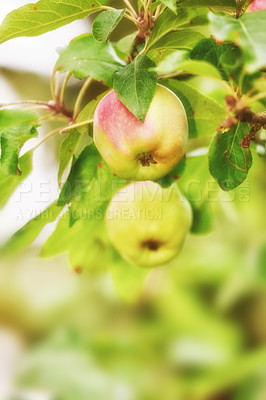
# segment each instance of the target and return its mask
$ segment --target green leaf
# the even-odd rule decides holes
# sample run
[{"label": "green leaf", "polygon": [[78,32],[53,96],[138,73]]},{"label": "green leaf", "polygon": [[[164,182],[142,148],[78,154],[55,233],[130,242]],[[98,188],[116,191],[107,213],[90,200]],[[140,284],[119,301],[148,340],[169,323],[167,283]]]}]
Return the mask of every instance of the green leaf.
[{"label": "green leaf", "polygon": [[208,62],[216,67],[220,72],[222,76],[225,80],[229,80],[230,75],[235,77],[241,72],[243,65],[243,59],[242,55],[241,50],[232,43],[225,43],[217,44],[213,38],[201,39],[193,49],[190,54],[191,59],[196,60],[200,60]]},{"label": "green leaf", "polygon": [[176,0],[160,0],[160,2],[171,10],[176,14],[177,14]]},{"label": "green leaf", "polygon": [[137,34],[136,30],[135,32],[132,33],[126,36],[121,39],[116,43],[113,44],[114,47],[118,55],[122,60],[127,61],[132,52],[134,47],[135,41]]},{"label": "green leaf", "polygon": [[145,279],[149,273],[149,269],[130,264],[126,261],[114,250],[113,251],[112,258],[110,268],[111,268],[112,276],[113,281],[118,294],[122,300],[131,303],[138,299],[143,289]]},{"label": "green leaf", "polygon": [[93,23],[92,28],[92,32],[94,37],[96,41],[103,42],[107,40],[112,32],[116,27],[123,17],[126,11],[126,9],[123,9],[119,10],[108,10],[101,13],[96,17]]},{"label": "green leaf", "polygon": [[77,148],[81,138],[81,134],[75,129],[72,129],[67,136],[62,142],[60,146],[59,155],[59,162],[58,177],[58,181],[59,187],[61,184],[62,176],[70,161],[75,153],[76,149]]},{"label": "green leaf", "polygon": [[206,234],[210,232],[212,230],[213,226],[213,213],[210,205],[208,201],[205,200],[199,204],[195,202],[191,202],[192,209],[193,215],[193,223],[191,228],[191,232],[195,234]]},{"label": "green leaf", "polygon": [[175,182],[177,182],[184,172],[186,167],[186,161],[185,156],[175,167],[171,172],[161,179],[156,181],[161,185],[161,186],[165,188],[169,187]]},{"label": "green leaf", "polygon": [[101,8],[101,4],[96,0],[81,0],[77,1],[69,0],[41,0],[34,4],[27,4],[9,13],[4,20],[0,28],[0,44],[15,37],[28,36],[37,36],[47,32],[58,28],[78,19],[82,19],[91,14],[97,11]]},{"label": "green leaf", "polygon": [[266,33],[265,28],[266,10],[262,10],[254,13],[247,13],[237,19],[231,17],[215,15],[211,13],[208,15],[211,22],[210,26],[213,34],[218,40],[228,40],[233,42],[240,46],[243,52],[247,71],[250,72],[254,72],[266,65]]},{"label": "green leaf", "polygon": [[32,169],[32,165],[31,152],[29,152],[25,154],[19,159],[20,170],[21,168],[20,174],[11,176],[7,175],[0,169],[0,194],[1,192],[0,201],[0,208],[2,208],[5,204],[15,189],[30,173]]},{"label": "green leaf", "polygon": [[[68,212],[63,215],[59,221],[55,230],[44,245],[41,251],[41,257],[50,257],[66,251],[69,257],[70,263],[74,271],[80,273],[86,270],[101,272],[106,264],[106,257],[108,257],[110,249],[108,244],[104,227],[103,218],[104,215],[102,210],[88,210],[88,214],[86,219],[78,219],[75,224],[70,224],[71,217]],[[88,217],[90,211],[90,218]]]},{"label": "green leaf", "polygon": [[121,182],[125,182],[120,178],[116,177],[102,159],[94,144],[91,144],[82,151],[78,158],[74,160],[69,176],[63,187],[59,197],[58,203],[61,205],[71,203],[70,214],[72,223],[81,218],[85,219],[91,217],[88,213],[89,209],[93,212],[98,209],[104,209],[111,198],[114,192],[118,190],[118,186]]},{"label": "green leaf", "polygon": [[256,265],[257,267],[257,275],[259,279],[260,282],[266,282],[266,243],[264,243],[260,248],[258,253]]},{"label": "green leaf", "polygon": [[[77,154],[77,150],[81,141],[82,137],[83,136],[89,133],[89,125],[81,127],[77,129],[72,129],[67,136],[62,142],[60,147],[59,160],[58,181],[60,185],[63,174],[73,156]],[[98,103],[104,96],[108,92],[104,92],[95,99],[89,102],[82,110],[79,114],[75,122],[78,123],[92,119],[93,119],[94,113]]]},{"label": "green leaf", "polygon": [[205,201],[204,196],[206,192],[206,188],[210,180],[212,180],[208,167],[208,159],[207,154],[203,155],[196,155],[192,156],[189,154],[187,154],[185,168],[182,175],[178,182],[180,189],[188,199],[192,206],[199,207],[202,201]]},{"label": "green leaf", "polygon": [[214,100],[201,93],[184,82],[180,82],[175,80],[162,81],[162,83],[176,94],[180,99],[185,108],[188,120],[189,130],[189,138],[202,137],[207,137],[213,135],[217,128],[226,117],[226,109]]},{"label": "green leaf", "polygon": [[249,131],[248,125],[245,123],[239,123],[230,130],[224,133],[217,132],[211,143],[209,151],[209,166],[211,174],[217,181],[223,190],[232,190],[243,182],[246,178],[249,170],[252,164],[252,157],[250,149],[242,146],[242,141]]},{"label": "green leaf", "polygon": [[206,62],[202,61],[195,61],[191,60],[183,62],[180,66],[179,64],[178,69],[184,73],[189,73],[193,75],[197,75],[206,77],[217,80],[222,80],[222,78],[218,70],[210,64]]},{"label": "green leaf", "polygon": [[155,69],[159,74],[166,74],[175,72],[178,74],[190,73],[189,74],[202,76],[217,80],[223,80],[219,72],[215,67],[208,63],[203,61],[196,61],[190,60],[184,61],[183,52],[174,52],[166,57],[163,61],[159,63]]},{"label": "green leaf", "polygon": [[114,80],[114,89],[122,102],[137,118],[143,122],[155,92],[157,84],[157,73],[149,70],[156,66],[150,59],[150,58],[143,54],[138,56],[128,65],[116,74]]},{"label": "green leaf", "polygon": [[193,220],[191,230],[192,234],[207,234],[212,230],[213,224],[213,214],[210,202],[209,193],[209,184],[212,179],[208,167],[208,159],[207,154],[203,155],[193,155],[188,154],[186,158],[186,166],[178,182],[180,188],[191,204],[193,215]]},{"label": "green leaf", "polygon": [[36,123],[37,117],[34,113],[17,110],[0,110],[0,141],[1,157],[0,159],[2,171],[7,174],[14,175],[20,174],[19,153],[24,143],[28,140],[37,136]]},{"label": "green leaf", "polygon": [[60,53],[60,56],[56,64],[55,68],[60,71],[65,72],[71,71],[77,78],[82,79],[90,76],[99,81],[103,81],[107,85],[112,87],[114,74],[121,69],[124,64],[116,55],[115,51],[110,43],[97,43],[91,34],[85,34],[76,38],[69,44],[67,48]]},{"label": "green leaf", "polygon": [[[69,226],[69,214],[67,211],[60,219],[55,230],[52,234],[48,239],[42,248],[41,253],[41,257],[50,257],[60,253],[68,250],[74,243],[77,231],[76,228],[78,224],[71,228]],[[81,240],[82,236],[78,239]]]},{"label": "green leaf", "polygon": [[88,146],[83,150],[78,158],[74,160],[69,176],[66,182],[63,187],[59,197],[58,204],[63,205],[70,203],[74,199],[79,199],[88,186],[89,187],[91,181],[94,177],[101,161],[101,157],[96,148],[93,144]]},{"label": "green leaf", "polygon": [[157,51],[169,49],[180,49],[191,50],[203,37],[202,33],[186,30],[181,30],[179,31],[171,32],[164,36],[153,45],[149,47],[149,51]]},{"label": "green leaf", "polygon": [[175,51],[165,55],[165,53],[159,62],[158,62],[156,67],[153,70],[157,72],[159,75],[170,74],[174,72],[178,73],[183,71],[179,69],[179,66],[183,64],[189,57],[189,55],[187,51]]},{"label": "green leaf", "polygon": [[[84,149],[76,160],[74,159],[69,176],[61,191],[58,202],[61,207],[70,202],[69,211],[63,215],[58,224],[56,229],[43,248],[42,253],[43,256],[50,256],[65,251],[69,253],[70,262],[73,268],[78,271],[85,269],[100,268],[105,264],[104,258],[110,248],[104,226],[104,213],[108,203],[116,191],[126,184],[125,181],[115,176],[101,157],[94,145],[95,144],[91,144]],[[100,266],[96,263],[100,262]]]},{"label": "green leaf", "polygon": [[0,250],[1,254],[12,254],[16,253],[20,251],[34,241],[34,240],[39,234],[46,224],[54,221],[58,216],[62,209],[63,208],[54,203],[51,205],[37,216],[31,220],[14,234]]},{"label": "green leaf", "polygon": [[[100,158],[95,157],[93,164],[92,157],[92,150],[91,148],[89,156],[82,158],[79,168],[75,169],[75,164],[71,171],[70,178],[67,182],[68,187],[70,187],[70,181],[75,182],[76,189],[74,193],[69,210],[70,216],[70,225],[74,224],[78,219],[89,220],[95,218],[102,217],[105,209],[114,194],[119,188],[127,183],[126,181],[114,175],[113,173],[104,161]],[[93,147],[94,145],[89,146]]]},{"label": "green leaf", "polygon": [[236,1],[234,0],[177,0],[178,5],[182,7],[209,7],[228,8],[236,8]]},{"label": "green leaf", "polygon": [[177,17],[170,9],[166,9],[159,17],[155,22],[153,29],[148,42],[146,50],[148,51],[152,47],[164,36],[170,32],[178,30],[181,27],[191,21],[192,18],[196,16],[195,10],[191,10],[179,9]]}]

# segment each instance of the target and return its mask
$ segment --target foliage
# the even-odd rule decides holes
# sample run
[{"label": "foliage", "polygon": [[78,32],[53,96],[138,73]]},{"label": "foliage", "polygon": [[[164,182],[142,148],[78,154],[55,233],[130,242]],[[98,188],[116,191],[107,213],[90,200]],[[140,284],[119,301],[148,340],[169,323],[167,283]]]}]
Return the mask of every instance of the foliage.
[{"label": "foliage", "polygon": [[[116,8],[114,2],[108,6],[106,1],[88,0],[41,0],[28,4],[8,14],[0,27],[0,43],[22,36],[38,36],[95,13],[91,31],[72,40],[66,48],[60,51],[51,80],[52,101],[25,102],[25,106],[38,106],[44,113],[49,112],[50,121],[59,117],[62,125],[46,135],[37,146],[47,139],[61,133],[58,176],[60,191],[58,200],[16,232],[1,249],[1,255],[15,254],[34,241],[46,224],[56,221],[55,229],[42,248],[40,256],[45,257],[67,252],[73,270],[77,272],[99,273],[109,267],[119,296],[130,303],[140,296],[148,274],[147,270],[128,264],[110,245],[104,222],[105,210],[115,192],[129,183],[113,174],[95,147],[91,135],[94,113],[97,105],[108,89],[114,89],[120,101],[143,123],[154,95],[158,82],[173,91],[180,99],[185,109],[189,127],[188,155],[171,172],[159,182],[164,188],[177,183],[192,205],[193,215],[191,233],[197,235],[195,240],[201,240],[200,236],[212,232],[218,218],[213,212],[208,190],[211,184],[215,189],[212,200],[218,203],[221,196],[233,195],[237,197],[249,176],[254,176],[254,164],[265,170],[265,129],[266,125],[265,104],[266,33],[265,29],[266,10],[250,13],[246,12],[249,1],[219,0],[173,0],[139,1],[136,7],[125,0],[125,8]],[[226,354],[217,371],[204,370],[203,386],[194,390],[204,398],[243,379],[250,373],[256,374],[266,360],[263,351],[243,357],[237,346],[241,339],[239,332],[220,321],[212,321],[188,290],[180,284],[179,290],[171,292],[170,299],[165,295],[163,300],[167,306],[154,305],[154,326],[179,332],[189,331],[197,349],[205,348],[206,341],[213,340],[213,355]],[[37,113],[19,109],[9,109],[9,105],[2,104],[0,112],[0,206],[3,207],[15,189],[31,173],[31,158],[36,146],[22,156],[24,143],[36,136],[44,118]],[[241,285],[242,268],[235,267],[233,276],[228,275],[223,289],[217,296],[216,303],[222,308],[233,302],[232,287],[239,281],[238,292],[251,289]],[[70,77],[84,81],[73,110],[68,107],[65,94]],[[249,283],[252,287],[260,279],[265,281],[265,242],[260,247],[255,263],[255,271]],[[102,83],[102,94],[81,108],[84,98],[92,81]],[[209,265],[192,260],[189,254],[183,256],[184,266],[187,259],[192,276],[196,270],[201,279]],[[79,345],[74,348],[68,360],[77,359],[77,365],[89,369],[90,361],[82,358]],[[122,20],[128,24],[127,33],[113,40]],[[65,365],[55,352],[53,361],[60,371]],[[191,279],[184,273],[180,261],[180,270],[171,272],[185,277],[185,281]],[[190,379],[194,382],[200,373],[192,367]],[[245,390],[245,384],[239,388],[235,399],[240,399]],[[86,386],[78,388],[85,399],[89,393]],[[225,253],[232,247],[229,241],[222,247]],[[225,356],[231,349],[234,355],[232,361]],[[143,349],[135,343],[134,351],[141,353]],[[62,399],[74,397],[65,390]],[[174,321],[177,313],[182,314],[183,320]],[[97,343],[90,344],[92,351],[97,352]],[[232,266],[238,257],[227,260]],[[212,260],[220,264],[215,253]],[[144,330],[141,324],[136,329]]]}]

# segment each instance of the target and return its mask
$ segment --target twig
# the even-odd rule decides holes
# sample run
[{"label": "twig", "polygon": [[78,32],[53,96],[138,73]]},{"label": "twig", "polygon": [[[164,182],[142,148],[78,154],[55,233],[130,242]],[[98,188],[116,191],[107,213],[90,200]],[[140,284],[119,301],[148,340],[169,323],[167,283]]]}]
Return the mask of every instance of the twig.
[{"label": "twig", "polygon": [[54,105],[47,102],[34,100],[22,100],[20,101],[16,101],[8,103],[0,104],[0,108],[16,105],[33,104],[33,105],[44,106],[48,108],[49,109],[53,109]]},{"label": "twig", "polygon": [[244,107],[244,108],[237,110],[235,110],[235,114],[238,119],[242,122],[246,122],[250,124],[257,124],[262,126],[266,125],[266,111],[256,114],[249,109],[248,107]]}]

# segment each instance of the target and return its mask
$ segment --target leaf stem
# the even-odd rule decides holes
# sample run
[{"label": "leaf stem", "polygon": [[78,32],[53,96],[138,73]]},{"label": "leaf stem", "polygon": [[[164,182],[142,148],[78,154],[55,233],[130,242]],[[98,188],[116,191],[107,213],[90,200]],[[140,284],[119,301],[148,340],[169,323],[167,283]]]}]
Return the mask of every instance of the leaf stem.
[{"label": "leaf stem", "polygon": [[80,90],[80,91],[78,95],[74,106],[73,119],[75,120],[79,112],[81,104],[87,89],[91,83],[92,82],[92,78],[90,77],[88,77]]},{"label": "leaf stem", "polygon": [[245,77],[246,77],[246,73],[244,69],[241,72],[239,79],[238,86],[239,92],[242,93],[243,85]]},{"label": "leaf stem", "polygon": [[263,93],[257,93],[259,94],[252,96],[254,97],[250,97],[246,102],[245,100],[245,105],[249,105],[256,101],[266,98],[266,92],[261,92]]},{"label": "leaf stem", "polygon": [[147,48],[148,42],[148,37],[145,37],[145,43],[143,48],[139,53],[139,55],[144,54]]},{"label": "leaf stem", "polygon": [[124,2],[132,15],[136,20],[138,17],[138,16],[135,10],[131,4],[129,0],[124,0]]},{"label": "leaf stem", "polygon": [[60,71],[57,71],[57,74],[54,76],[56,77],[55,82],[55,92],[56,104],[59,104],[59,100],[60,86]]},{"label": "leaf stem", "polygon": [[[137,20],[135,17],[133,17],[132,13],[128,10],[126,11],[130,14],[125,13],[124,16],[126,18],[133,22],[135,24],[137,24],[138,21]],[[115,8],[108,6],[102,6],[101,9],[108,10],[116,10]]]},{"label": "leaf stem", "polygon": [[71,78],[72,74],[70,71],[66,76],[63,82],[60,94],[60,98],[59,99],[60,103],[64,103],[64,100],[65,90],[69,80]]},{"label": "leaf stem", "polygon": [[146,19],[148,15],[148,11],[151,3],[151,0],[147,0],[146,4],[145,13],[145,14]]},{"label": "leaf stem", "polygon": [[156,8],[154,16],[155,20],[159,17],[161,10],[161,3],[158,7],[157,5],[157,8]]},{"label": "leaf stem", "polygon": [[143,0],[140,0],[141,5],[142,3],[143,11],[145,9],[145,5]]},{"label": "leaf stem", "polygon": [[34,151],[35,150],[47,140],[54,136],[57,133],[59,133],[62,127],[58,128],[57,128],[49,133],[36,144],[30,151]]},{"label": "leaf stem", "polygon": [[50,84],[50,88],[53,100],[54,100],[55,104],[57,104],[57,101],[55,93],[55,86],[54,81],[55,75],[57,71],[54,69],[51,77]]},{"label": "leaf stem", "polygon": [[161,80],[167,79],[180,75],[181,72],[179,71],[177,71],[175,72],[163,75],[159,75],[158,79]]},{"label": "leaf stem", "polygon": [[131,14],[129,16],[126,12],[124,15],[124,17],[131,21],[136,25],[137,23],[137,19],[132,17]]},{"label": "leaf stem", "polygon": [[92,119],[85,121],[75,124],[70,125],[60,130],[60,134],[63,134],[71,130],[71,129],[75,129],[79,127],[81,127],[87,125],[91,123],[93,123],[93,119]]},{"label": "leaf stem", "polygon": [[51,113],[38,118],[37,122],[40,122],[52,119],[55,114],[54,112]]}]

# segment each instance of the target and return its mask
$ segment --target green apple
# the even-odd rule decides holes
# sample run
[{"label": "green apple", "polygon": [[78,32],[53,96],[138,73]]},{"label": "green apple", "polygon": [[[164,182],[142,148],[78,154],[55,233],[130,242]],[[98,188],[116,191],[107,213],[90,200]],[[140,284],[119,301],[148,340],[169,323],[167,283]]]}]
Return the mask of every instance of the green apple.
[{"label": "green apple", "polygon": [[166,263],[177,255],[181,250],[191,225],[192,215],[190,204],[183,196],[175,183],[167,189],[163,188],[157,183],[150,181],[135,181],[122,189],[115,194],[107,209],[105,218],[107,230],[110,240],[119,253],[128,261],[134,264],[150,267]]},{"label": "green apple", "polygon": [[255,12],[261,10],[266,9],[266,0],[252,0],[247,9],[247,12]]},{"label": "green apple", "polygon": [[155,180],[168,174],[181,159],[185,154],[188,135],[188,127],[186,114],[183,106],[180,100],[173,92],[161,85],[157,85],[156,91],[143,123],[134,116],[123,104],[118,98],[114,90],[110,91],[99,103],[94,113],[93,135],[95,144],[104,159],[114,173],[123,178],[138,180]]}]

